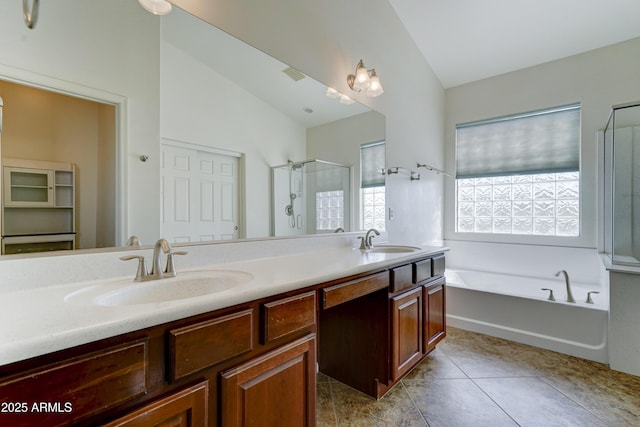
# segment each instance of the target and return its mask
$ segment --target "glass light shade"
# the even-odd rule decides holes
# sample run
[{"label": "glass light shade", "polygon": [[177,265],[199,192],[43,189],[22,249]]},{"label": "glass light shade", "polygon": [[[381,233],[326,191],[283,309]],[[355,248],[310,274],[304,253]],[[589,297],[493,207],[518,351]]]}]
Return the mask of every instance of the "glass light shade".
[{"label": "glass light shade", "polygon": [[370,84],[368,88],[366,90],[366,95],[372,97],[376,97],[380,95],[384,92],[383,88],[378,77],[375,73],[375,70],[373,70],[372,73],[370,80]]},{"label": "glass light shade", "polygon": [[356,71],[353,87],[354,90],[359,92],[366,89],[370,86],[370,79],[369,74],[367,70],[362,61],[360,61],[357,66]]},{"label": "glass light shade", "polygon": [[353,100],[349,97],[345,95],[341,94],[339,97],[339,102],[342,104],[349,105],[354,103],[355,101]]},{"label": "glass light shade", "polygon": [[143,8],[149,12],[156,15],[165,15],[171,12],[172,8],[171,4],[164,0],[137,0]]},{"label": "glass light shade", "polygon": [[326,96],[330,98],[335,99],[339,98],[341,94],[338,91],[331,87],[328,87],[326,92]]}]

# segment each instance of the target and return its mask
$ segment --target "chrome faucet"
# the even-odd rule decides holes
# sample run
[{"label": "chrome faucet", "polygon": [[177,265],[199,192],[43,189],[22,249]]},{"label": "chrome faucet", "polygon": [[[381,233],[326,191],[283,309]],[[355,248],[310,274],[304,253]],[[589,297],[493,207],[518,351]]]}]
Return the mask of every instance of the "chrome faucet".
[{"label": "chrome faucet", "polygon": [[[143,281],[156,280],[176,276],[176,272],[173,260],[173,255],[186,255],[187,251],[172,251],[169,242],[164,239],[159,239],[154,246],[152,261],[152,267],[150,272],[146,272],[145,260],[143,256],[137,255],[124,256],[119,259],[126,260],[137,259],[139,262],[138,267],[134,281],[139,282]],[[166,266],[164,270],[162,269],[161,258],[161,251],[167,255],[166,260]]]},{"label": "chrome faucet", "polygon": [[564,275],[566,287],[566,297],[565,301],[570,303],[574,303],[576,302],[572,294],[570,285],[570,281],[569,276],[566,270],[559,270],[554,276],[558,277],[562,274]]},{"label": "chrome faucet", "polygon": [[364,237],[360,236],[359,239],[361,239],[360,249],[363,250],[371,249],[373,247],[372,243],[372,239],[376,236],[374,236],[370,234],[374,233],[379,236],[380,232],[373,228],[367,231]]},{"label": "chrome faucet", "polygon": [[152,278],[158,277],[158,278],[162,275],[163,271],[161,266],[160,253],[161,249],[165,254],[169,254],[171,251],[171,247],[168,241],[161,238],[155,243],[154,248],[152,260],[152,265],[151,270],[149,274]]}]

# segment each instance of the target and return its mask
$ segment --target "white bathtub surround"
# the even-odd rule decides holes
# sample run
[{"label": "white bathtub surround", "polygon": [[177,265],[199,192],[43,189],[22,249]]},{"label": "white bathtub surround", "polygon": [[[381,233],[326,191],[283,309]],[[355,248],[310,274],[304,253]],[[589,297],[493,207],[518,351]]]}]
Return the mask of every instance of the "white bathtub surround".
[{"label": "white bathtub surround", "polygon": [[586,248],[495,243],[447,240],[443,243],[451,249],[447,257],[447,266],[455,269],[493,272],[532,277],[545,277],[554,278],[555,272],[565,269],[569,274],[572,282],[592,285],[596,288],[605,287],[608,282],[608,275],[599,255],[595,248]]},{"label": "white bathtub surround", "polygon": [[[609,362],[607,337],[609,294],[608,274],[596,249],[583,248],[476,242],[446,240],[445,244],[451,249],[447,256],[447,271],[458,270],[472,272],[447,281],[450,287],[447,297],[447,317],[451,325],[605,363]],[[566,303],[564,277],[554,277],[559,270],[566,270],[569,275],[576,304]],[[539,288],[553,288],[556,302],[547,301],[548,293]],[[601,292],[592,296],[595,304],[585,304],[588,290]]]},{"label": "white bathtub surround", "polygon": [[102,306],[73,301],[67,297],[77,291],[115,278],[133,280],[136,269],[135,261],[121,261],[119,257],[126,254],[142,254],[150,261],[152,249],[71,255],[44,256],[25,259],[3,257],[0,263],[0,321],[11,326],[0,330],[0,365],[40,355],[198,314],[327,281],[386,267],[401,260],[443,251],[447,248],[423,246],[419,252],[407,253],[383,253],[363,252],[354,248],[359,232],[334,235],[281,239],[272,239],[196,245],[185,248],[190,253],[175,260],[177,273],[203,268],[238,271],[252,275],[252,279],[233,288],[208,295],[166,302],[125,306]]},{"label": "white bathtub surround", "polygon": [[610,272],[610,334],[609,338],[610,356],[609,362],[612,369],[640,376],[640,270],[635,272],[612,270]]},{"label": "white bathtub surround", "polygon": [[[575,356],[606,363],[608,362],[607,336],[608,322],[608,293],[593,294],[594,304],[586,304],[587,292],[595,289],[593,285],[572,282],[572,291],[577,303],[565,303],[565,281],[554,278],[541,278],[466,270],[454,270],[447,267],[447,321],[449,325],[548,349]],[[541,287],[553,289],[556,301],[548,301],[548,291],[542,291]]]}]

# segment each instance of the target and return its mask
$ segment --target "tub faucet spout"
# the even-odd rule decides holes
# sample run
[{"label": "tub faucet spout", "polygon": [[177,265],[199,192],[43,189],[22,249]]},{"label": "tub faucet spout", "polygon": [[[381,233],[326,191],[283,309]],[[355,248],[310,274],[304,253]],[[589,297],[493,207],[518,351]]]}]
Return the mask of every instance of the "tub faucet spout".
[{"label": "tub faucet spout", "polygon": [[565,301],[570,303],[574,303],[576,302],[572,294],[569,276],[566,270],[559,270],[554,276],[558,277],[562,274],[564,275],[566,287],[566,297]]}]

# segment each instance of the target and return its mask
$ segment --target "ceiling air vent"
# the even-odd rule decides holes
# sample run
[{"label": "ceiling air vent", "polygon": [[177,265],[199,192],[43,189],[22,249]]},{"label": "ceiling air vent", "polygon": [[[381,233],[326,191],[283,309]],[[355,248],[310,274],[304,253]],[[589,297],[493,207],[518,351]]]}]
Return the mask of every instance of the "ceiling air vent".
[{"label": "ceiling air vent", "polygon": [[281,71],[289,77],[294,81],[296,81],[296,82],[305,78],[305,75],[300,72],[292,67],[289,67]]}]

